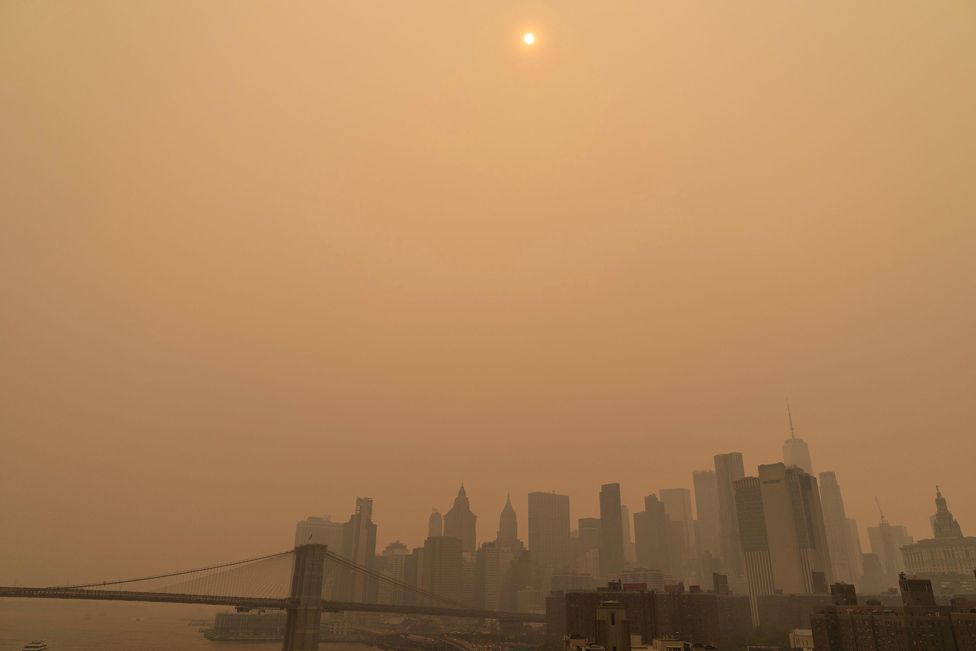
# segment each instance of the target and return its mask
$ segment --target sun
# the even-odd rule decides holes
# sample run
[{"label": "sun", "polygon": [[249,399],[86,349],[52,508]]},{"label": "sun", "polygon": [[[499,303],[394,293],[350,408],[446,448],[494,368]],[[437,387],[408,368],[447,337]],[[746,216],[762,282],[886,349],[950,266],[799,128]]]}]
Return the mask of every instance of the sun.
[{"label": "sun", "polygon": [[535,34],[531,32],[528,32],[522,35],[522,40],[525,45],[530,46],[534,45],[536,38]]}]

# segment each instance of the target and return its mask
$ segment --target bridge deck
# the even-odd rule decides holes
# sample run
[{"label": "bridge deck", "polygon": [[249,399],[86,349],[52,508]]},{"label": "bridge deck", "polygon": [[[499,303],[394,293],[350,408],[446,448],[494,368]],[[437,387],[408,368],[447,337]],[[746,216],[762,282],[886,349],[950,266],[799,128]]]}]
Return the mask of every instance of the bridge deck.
[{"label": "bridge deck", "polygon": [[[286,598],[260,598],[217,595],[205,595],[107,590],[63,588],[35,588],[0,586],[0,598],[26,598],[104,600],[139,602],[173,603],[228,606],[259,609],[286,609],[293,600]],[[502,612],[477,609],[345,602],[322,600],[323,610],[334,612],[364,612],[491,619],[512,622],[545,623],[545,615],[526,613]]]}]

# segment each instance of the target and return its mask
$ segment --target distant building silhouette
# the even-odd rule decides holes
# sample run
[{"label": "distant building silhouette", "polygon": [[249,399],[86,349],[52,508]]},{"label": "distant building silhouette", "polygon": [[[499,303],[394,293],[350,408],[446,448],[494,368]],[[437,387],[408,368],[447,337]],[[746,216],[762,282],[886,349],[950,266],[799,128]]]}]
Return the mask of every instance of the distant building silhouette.
[{"label": "distant building silhouette", "polygon": [[495,540],[501,545],[506,545],[510,546],[518,544],[518,531],[517,516],[511,502],[509,494],[500,516],[498,533]]},{"label": "distant building silhouette", "polygon": [[722,553],[721,536],[721,526],[719,508],[718,486],[715,472],[711,470],[702,470],[693,472],[693,480],[695,495],[695,504],[697,513],[696,526],[696,551],[700,554],[707,552],[716,558],[721,558]]},{"label": "distant building silhouette", "polygon": [[961,527],[948,508],[946,499],[943,496],[940,489],[936,486],[936,500],[937,512],[930,519],[931,524],[933,531],[934,538],[939,539],[958,539],[963,537]]},{"label": "distant building silhouette", "polygon": [[528,496],[528,549],[534,562],[538,564],[547,576],[558,571],[564,571],[569,567],[571,559],[570,515],[570,501],[567,495],[545,492],[530,492]]},{"label": "distant building silhouette", "polygon": [[599,549],[600,541],[601,522],[599,518],[587,517],[578,519],[578,544],[581,552],[585,552],[593,549]]},{"label": "distant building silhouette", "polygon": [[667,516],[665,505],[652,493],[644,498],[644,510],[634,514],[634,521],[636,556],[636,563],[638,567],[670,574],[673,570],[669,550],[669,520]]},{"label": "distant building silhouette", "polygon": [[429,517],[428,522],[428,537],[443,536],[443,517],[435,507]]},{"label": "distant building silhouette", "polygon": [[797,438],[785,439],[783,447],[783,453],[784,463],[788,466],[798,467],[808,473],[812,473],[812,464],[811,457],[808,445],[803,439]]},{"label": "distant building silhouette", "polygon": [[[372,521],[373,499],[356,497],[356,510],[344,527],[341,555],[354,563],[369,569],[374,569],[377,525]],[[374,602],[377,597],[378,585],[375,579],[364,575],[349,568],[340,568],[337,583],[339,594],[343,600],[362,602]]]},{"label": "distant building silhouette", "polygon": [[476,558],[476,592],[478,596],[477,607],[492,610],[500,610],[502,586],[507,574],[513,557],[510,549],[506,549],[497,541],[483,543],[479,548]]},{"label": "distant building silhouette", "polygon": [[469,502],[463,483],[459,489],[458,494],[451,509],[444,516],[444,535],[461,540],[463,552],[476,552],[476,515],[471,511]]},{"label": "distant building silhouette", "polygon": [[864,553],[862,556],[862,573],[859,585],[862,590],[867,594],[880,594],[888,589],[890,585],[882,565],[878,556],[873,553]]},{"label": "distant building silhouette", "polygon": [[599,564],[599,551],[602,525],[599,518],[587,517],[578,519],[577,537],[574,541],[575,571],[588,575],[594,579],[601,576]]},{"label": "distant building silhouette", "polygon": [[319,544],[326,545],[333,553],[341,553],[344,523],[333,522],[328,514],[321,517],[309,517],[299,522],[296,527],[295,546],[311,544]]},{"label": "distant building silhouette", "polygon": [[721,560],[733,590],[741,589],[744,583],[744,570],[742,552],[740,546],[739,523],[736,512],[736,503],[734,483],[745,476],[742,453],[737,452],[715,455],[714,460],[719,506],[721,541]]},{"label": "distant building silhouette", "polygon": [[[343,555],[343,541],[346,523],[332,521],[331,516],[326,515],[321,517],[310,517],[297,523],[296,529],[295,542],[296,547],[309,544],[319,544],[326,545],[331,552]],[[323,596],[327,598],[337,598],[337,584],[341,576],[345,578],[346,574],[340,574],[337,564],[327,563],[324,568],[323,589]]]},{"label": "distant building silhouette", "polygon": [[856,522],[852,527],[846,514],[840,486],[834,472],[822,472],[819,476],[820,491],[829,553],[830,553],[833,576],[834,580],[853,585],[857,584],[861,578],[860,546],[858,542],[852,539],[852,534],[857,535]]},{"label": "distant building silhouette", "polygon": [[426,539],[423,551],[423,575],[422,588],[440,600],[429,599],[429,605],[445,606],[452,604],[461,604],[463,595],[462,590],[462,541],[458,538],[450,536],[434,536]]},{"label": "distant building silhouette", "polygon": [[905,526],[890,524],[882,512],[878,525],[867,529],[871,552],[877,556],[882,568],[885,588],[892,588],[897,585],[898,575],[905,570],[905,566],[901,549],[914,542]]},{"label": "distant building silhouette", "polygon": [[600,550],[600,570],[604,577],[617,577],[623,571],[624,561],[624,550],[620,486],[617,482],[601,486],[600,499],[601,537]]},{"label": "distant building silhouette", "polygon": [[784,464],[788,467],[793,466],[798,467],[808,474],[813,475],[813,466],[809,448],[806,442],[802,439],[796,437],[793,425],[792,416],[787,402],[790,431],[790,437],[784,441],[783,448],[783,456]]},{"label": "distant building silhouette", "polygon": [[622,537],[624,549],[624,561],[625,565],[630,565],[634,563],[635,559],[635,549],[632,535],[631,516],[628,506],[621,504]]},{"label": "distant building silhouette", "polygon": [[481,608],[497,610],[501,608],[508,582],[512,579],[511,572],[512,562],[526,550],[522,542],[518,537],[517,516],[509,496],[499,518],[499,529],[495,541],[483,543],[479,548],[474,560],[474,605]]},{"label": "distant building silhouette", "polygon": [[669,550],[677,578],[684,579],[688,578],[690,571],[689,567],[695,546],[694,533],[694,522],[691,497],[691,491],[686,488],[664,488],[659,491],[660,498],[664,505],[666,514],[671,521],[671,529]]},{"label": "distant building silhouette", "polygon": [[[391,543],[385,548],[380,556],[375,559],[375,568],[384,576],[401,583],[406,581],[407,560],[410,556],[410,550],[398,540]],[[380,582],[378,588],[378,603],[405,604],[405,595],[403,590],[387,582]]]}]

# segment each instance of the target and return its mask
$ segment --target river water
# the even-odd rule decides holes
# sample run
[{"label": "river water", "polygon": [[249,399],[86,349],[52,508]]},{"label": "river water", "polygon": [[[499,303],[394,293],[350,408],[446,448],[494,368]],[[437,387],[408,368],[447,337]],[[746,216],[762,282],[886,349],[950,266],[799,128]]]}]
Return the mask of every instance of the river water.
[{"label": "river water", "polygon": [[[189,620],[205,620],[211,623],[216,612],[228,612],[227,608],[189,605],[28,599],[0,599],[0,651],[20,651],[25,644],[33,640],[44,640],[52,651],[226,651],[280,651],[281,643],[250,643],[214,642],[205,639],[199,630],[203,625]],[[373,647],[356,644],[329,643],[321,645],[321,651],[373,651]]]}]

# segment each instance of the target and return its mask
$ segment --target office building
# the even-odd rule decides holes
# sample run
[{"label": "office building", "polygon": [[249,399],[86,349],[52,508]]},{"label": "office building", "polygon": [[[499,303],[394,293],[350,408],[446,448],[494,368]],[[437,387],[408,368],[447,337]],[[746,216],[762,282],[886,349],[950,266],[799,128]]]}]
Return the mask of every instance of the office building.
[{"label": "office building", "polygon": [[426,538],[422,556],[423,564],[423,575],[422,588],[435,598],[427,598],[428,605],[451,607],[461,605],[463,597],[463,578],[462,541],[458,538],[450,536],[438,536]]},{"label": "office building", "polygon": [[721,526],[719,508],[718,486],[715,472],[710,470],[702,470],[693,472],[693,480],[695,495],[695,505],[697,513],[696,524],[696,549],[699,554],[707,553],[716,558],[721,558],[722,553],[721,544]]},{"label": "office building", "polygon": [[897,587],[898,575],[905,570],[905,566],[902,554],[902,548],[914,542],[905,526],[890,524],[882,512],[878,526],[867,528],[871,551],[877,558],[881,565],[885,588]]},{"label": "office building", "polygon": [[694,519],[692,509],[691,491],[686,488],[666,488],[659,491],[661,501],[664,505],[667,516],[673,522],[679,525],[682,548],[684,552],[681,559],[683,563],[688,561],[695,547],[694,532]]},{"label": "office building", "polygon": [[410,555],[410,551],[401,541],[394,541],[387,546],[379,557],[375,559],[375,569],[392,581],[380,581],[378,587],[378,603],[384,603],[401,604],[405,603],[405,590],[397,585],[405,583],[407,560]]},{"label": "office building", "polygon": [[[356,497],[355,511],[343,528],[341,555],[353,563],[372,571],[376,554],[376,540],[377,526],[372,520],[373,499]],[[337,571],[337,590],[342,600],[361,602],[376,602],[378,586],[376,579],[347,567],[340,567]]]},{"label": "office building", "polygon": [[741,588],[744,582],[744,569],[740,542],[734,483],[745,476],[742,453],[736,452],[730,453],[715,455],[714,460],[719,506],[721,541],[721,561],[733,589],[737,590]]},{"label": "office building", "polygon": [[622,535],[624,549],[624,561],[625,565],[630,565],[634,563],[635,559],[634,555],[635,553],[633,538],[631,532],[631,516],[628,506],[621,504],[621,511]]},{"label": "office building", "polygon": [[443,535],[443,517],[435,507],[429,517],[428,522],[428,537],[434,537]]},{"label": "office building", "polygon": [[568,569],[571,561],[570,503],[568,496],[544,492],[530,492],[528,496],[528,548],[533,560],[549,573]]},{"label": "office building", "polygon": [[344,523],[333,522],[330,515],[319,517],[309,517],[297,523],[296,527],[295,546],[310,544],[317,544],[326,545],[333,553],[341,553]]},{"label": "office building", "polygon": [[601,534],[601,522],[599,518],[588,517],[578,519],[578,532],[577,541],[578,553],[582,553],[594,549],[599,549]]},{"label": "office building", "polygon": [[644,510],[634,514],[634,522],[636,557],[636,565],[639,567],[671,574],[673,569],[669,551],[669,531],[670,521],[666,514],[665,505],[653,494],[644,497]]},{"label": "office building", "polygon": [[749,592],[752,599],[754,619],[758,625],[758,596],[781,593],[798,595],[826,593],[832,574],[817,480],[795,466],[779,463],[759,466],[759,477],[746,477],[736,482],[736,505],[739,522],[741,548],[744,555]]},{"label": "office building", "polygon": [[783,460],[786,467],[797,467],[808,474],[813,475],[813,467],[809,448],[806,442],[802,439],[795,436],[791,412],[788,404],[787,407],[789,419],[790,437],[784,441],[783,448]]},{"label": "office building", "polygon": [[[860,553],[859,545],[852,538],[852,527],[846,514],[840,486],[834,472],[822,472],[819,476],[820,491],[828,549],[830,554],[833,577],[835,581],[854,585],[860,581],[859,565]],[[854,535],[856,535],[856,522],[853,526]]]},{"label": "office building", "polygon": [[444,516],[444,536],[461,539],[463,551],[472,553],[476,552],[476,515],[471,511],[468,497],[462,483],[452,507]]},{"label": "office building", "polygon": [[513,546],[521,544],[518,538],[518,529],[517,516],[510,500],[510,494],[506,499],[506,503],[500,515],[498,532],[496,538],[496,542],[503,546]]},{"label": "office building", "polygon": [[600,570],[604,577],[617,577],[622,572],[624,564],[624,549],[620,486],[617,482],[601,486],[600,500],[601,539],[600,546]]}]

